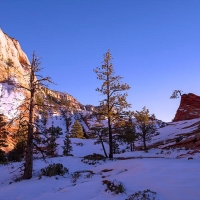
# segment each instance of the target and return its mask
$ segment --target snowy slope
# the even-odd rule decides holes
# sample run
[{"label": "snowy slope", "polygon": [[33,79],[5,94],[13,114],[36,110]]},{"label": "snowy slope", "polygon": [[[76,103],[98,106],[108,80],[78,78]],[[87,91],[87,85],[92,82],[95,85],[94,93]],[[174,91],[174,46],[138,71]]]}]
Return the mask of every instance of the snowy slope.
[{"label": "snowy slope", "polygon": [[[140,190],[150,189],[151,190],[157,192],[157,199],[162,200],[199,200],[200,193],[199,189],[200,181],[200,172],[199,168],[200,160],[199,154],[194,160],[189,160],[185,158],[180,159],[170,158],[166,159],[165,154],[161,154],[164,158],[151,158],[119,160],[108,160],[99,164],[93,165],[85,164],[81,162],[82,156],[94,153],[102,153],[100,145],[93,145],[94,140],[72,139],[74,157],[64,157],[48,158],[45,162],[39,159],[34,161],[34,175],[32,179],[15,182],[13,180],[20,176],[19,170],[17,170],[21,163],[15,163],[4,166],[0,165],[0,199],[5,200],[12,200],[16,199],[25,200],[45,200],[54,199],[63,200],[67,199],[80,200],[99,200],[106,199],[125,200],[129,194],[130,195]],[[51,163],[61,163],[69,169],[69,173],[63,176],[49,177],[42,176],[40,180],[40,169]],[[116,180],[122,182],[126,189],[126,193],[117,195],[105,191],[106,186],[102,184],[102,180]],[[159,150],[152,150],[148,153],[138,152],[130,152],[123,154],[115,155],[115,157],[132,157],[136,156],[151,157],[157,155],[157,157],[162,156],[155,153]],[[74,183],[71,174],[81,170],[92,170],[95,174],[90,177],[86,177],[84,173]],[[76,146],[77,142],[82,142],[84,146]],[[112,171],[104,172],[101,171],[109,168]],[[174,156],[177,156],[180,152],[176,151]]]},{"label": "snowy slope", "polygon": [[21,104],[25,98],[24,93],[19,90],[16,91],[16,90],[13,85],[10,85],[6,83],[0,83],[0,114],[4,114],[8,119],[11,119],[15,117],[19,113],[18,108]]},{"label": "snowy slope", "polygon": [[[192,146],[191,141],[195,138],[197,138],[198,142],[200,140],[200,136],[198,132],[199,127],[200,123],[200,118],[196,118],[198,119],[187,120],[176,122],[174,122],[168,123],[168,125],[164,127],[160,128],[157,129],[157,134],[154,135],[151,140],[147,142],[147,146],[151,148],[154,147],[164,148],[174,146],[178,146],[176,145],[182,144],[183,147],[185,142],[186,143],[190,142],[189,147],[190,149]],[[176,142],[177,137],[178,138],[181,137],[181,142],[179,143]],[[143,146],[141,142],[137,142],[138,147],[139,146]],[[199,144],[199,143],[199,142],[193,145],[194,146]]]}]

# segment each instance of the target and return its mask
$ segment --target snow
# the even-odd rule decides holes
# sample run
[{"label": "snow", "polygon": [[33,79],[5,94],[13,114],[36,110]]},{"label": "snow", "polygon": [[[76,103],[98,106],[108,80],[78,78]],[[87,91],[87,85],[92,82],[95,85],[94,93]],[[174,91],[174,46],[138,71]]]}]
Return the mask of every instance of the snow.
[{"label": "snow", "polygon": [[[157,199],[162,200],[199,200],[200,194],[199,185],[200,187],[200,172],[199,168],[200,162],[200,153],[194,155],[192,160],[188,160],[187,157],[176,159],[180,155],[189,152],[189,151],[177,149],[171,150],[152,149],[147,153],[141,151],[129,152],[114,155],[115,159],[93,165],[89,165],[81,162],[83,156],[94,153],[104,153],[101,149],[101,145],[94,145],[94,140],[90,139],[81,139],[73,138],[72,141],[73,149],[72,153],[74,157],[62,157],[61,146],[59,150],[60,157],[49,158],[44,161],[40,159],[34,160],[34,169],[33,178],[29,180],[24,180],[17,182],[13,181],[21,174],[17,169],[22,163],[13,163],[6,165],[0,165],[0,199],[5,200],[11,200],[15,199],[26,200],[44,200],[55,199],[62,200],[69,199],[78,200],[82,199],[87,200],[98,200],[107,199],[124,200],[130,195],[140,190],[144,190],[149,189],[157,193]],[[42,176],[40,179],[40,169],[53,163],[61,163],[69,169],[69,174],[65,174],[64,176],[48,177]],[[105,191],[106,186],[102,184],[102,180],[116,180],[122,182],[126,189],[126,194],[118,194],[118,195]],[[74,184],[71,174],[81,170],[92,170],[95,174],[91,177],[86,177],[84,172]],[[75,144],[82,142],[84,146],[78,146]],[[105,172],[101,171],[105,169],[112,169],[111,171]]]},{"label": "snow", "polygon": [[[105,199],[124,200],[130,195],[140,190],[144,190],[149,189],[157,193],[157,199],[162,200],[200,200],[200,192],[199,188],[200,184],[200,172],[199,168],[200,162],[200,151],[193,152],[192,150],[174,149],[165,150],[159,149],[151,149],[146,153],[142,151],[126,152],[122,154],[114,154],[115,159],[104,162],[94,165],[89,165],[81,162],[82,158],[87,155],[95,153],[104,154],[100,144],[94,145],[95,140],[91,139],[80,139],[72,138],[73,152],[72,150],[73,157],[62,157],[62,151],[63,141],[66,134],[66,123],[64,118],[58,114],[54,114],[48,118],[47,128],[53,125],[61,127],[63,134],[57,139],[58,147],[57,151],[58,157],[53,158],[49,158],[44,161],[41,159],[34,159],[34,165],[33,178],[29,180],[24,180],[17,182],[13,181],[20,176],[19,166],[23,163],[11,163],[7,165],[0,165],[0,200],[43,200],[56,199],[60,200],[69,199],[77,200],[81,199],[88,200],[100,200]],[[195,119],[178,122],[169,123],[169,125],[158,129],[159,135],[154,136],[153,138],[147,145],[162,141],[173,139],[183,134],[192,133],[197,127],[200,119]],[[0,83],[0,111],[10,119],[17,115],[17,108],[24,99],[23,93],[19,91],[14,91],[12,86],[5,83]],[[49,177],[42,176],[40,179],[41,171],[39,170],[53,163],[61,163],[69,169],[69,173],[63,176]],[[106,186],[102,184],[102,180],[116,180],[122,182],[126,189],[126,193],[117,195],[105,191]],[[89,111],[81,111],[78,113],[74,113],[71,117],[71,125],[69,131],[77,118],[86,131],[96,123],[95,118],[88,119],[87,124],[82,120],[81,116],[89,115]],[[75,184],[73,181],[71,174],[82,170],[92,170],[95,174],[88,179],[83,172]],[[101,123],[107,126],[107,120],[102,120]],[[101,171],[105,169],[113,169],[105,173]],[[121,144],[120,148],[121,150],[127,147]],[[108,145],[105,143],[105,147],[108,153]],[[83,146],[79,146],[78,143],[83,143]],[[194,159],[187,159],[192,157]]]},{"label": "snow", "polygon": [[[176,138],[183,134],[192,133],[192,131],[196,130],[197,129],[200,122],[200,118],[196,118],[198,119],[186,120],[185,120],[177,122],[172,122],[170,123],[166,126],[157,130],[159,133],[159,135],[154,136],[152,140],[148,142],[147,141],[147,145],[153,144],[160,141],[164,141],[164,145],[165,143],[165,141],[168,140]],[[161,146],[164,147],[165,145]],[[169,143],[168,144],[169,146]]]},{"label": "snow", "polygon": [[18,115],[19,113],[18,108],[22,103],[25,98],[24,94],[19,90],[17,92],[14,86],[13,86],[6,83],[0,83],[0,114],[4,114],[8,119],[12,119]]}]

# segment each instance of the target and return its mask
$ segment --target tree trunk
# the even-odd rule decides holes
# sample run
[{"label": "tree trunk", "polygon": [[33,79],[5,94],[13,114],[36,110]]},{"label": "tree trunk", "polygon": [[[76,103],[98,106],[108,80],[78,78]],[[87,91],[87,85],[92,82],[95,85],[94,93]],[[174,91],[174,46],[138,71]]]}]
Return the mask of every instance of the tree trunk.
[{"label": "tree trunk", "polygon": [[108,123],[109,137],[109,158],[113,158],[113,145],[112,136],[112,132],[110,120],[110,117],[108,117]]},{"label": "tree trunk", "polygon": [[146,144],[146,139],[144,135],[143,137],[143,143],[144,151],[148,150],[147,149]]},{"label": "tree trunk", "polygon": [[33,129],[32,125],[29,125],[28,130],[28,137],[26,151],[25,166],[23,178],[25,179],[29,179],[32,178],[33,161],[33,136],[32,138],[33,133]]},{"label": "tree trunk", "polygon": [[108,158],[107,153],[105,149],[105,148],[102,138],[100,137],[101,144],[104,152],[105,157]]},{"label": "tree trunk", "polygon": [[130,145],[131,153],[133,150],[133,143],[131,141]]},{"label": "tree trunk", "polygon": [[23,177],[24,179],[28,179],[32,178],[33,162],[33,133],[34,129],[33,127],[34,115],[33,111],[34,107],[34,98],[35,88],[33,84],[34,82],[34,73],[33,69],[31,69],[30,80],[30,97],[29,114],[28,131],[27,143],[26,152],[25,163],[25,167]]}]

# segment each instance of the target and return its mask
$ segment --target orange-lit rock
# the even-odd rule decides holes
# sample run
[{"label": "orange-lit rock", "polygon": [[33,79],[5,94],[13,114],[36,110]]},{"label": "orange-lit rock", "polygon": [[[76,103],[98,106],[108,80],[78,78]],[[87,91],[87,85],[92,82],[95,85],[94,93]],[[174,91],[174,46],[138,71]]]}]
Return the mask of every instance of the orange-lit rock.
[{"label": "orange-lit rock", "polygon": [[180,105],[176,113],[175,117],[173,121],[177,121],[193,119],[198,118],[200,118],[200,96],[195,95],[195,94],[190,93],[188,94],[184,94],[181,96],[181,100]]}]

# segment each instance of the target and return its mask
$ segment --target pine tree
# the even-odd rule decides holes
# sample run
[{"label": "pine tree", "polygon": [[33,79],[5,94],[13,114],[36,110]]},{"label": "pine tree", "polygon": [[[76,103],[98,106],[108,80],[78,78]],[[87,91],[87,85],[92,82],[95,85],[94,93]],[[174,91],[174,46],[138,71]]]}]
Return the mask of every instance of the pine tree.
[{"label": "pine tree", "polygon": [[77,119],[72,127],[71,132],[72,137],[80,138],[84,138],[84,133],[81,125]]},{"label": "pine tree", "polygon": [[7,123],[4,121],[3,114],[0,114],[0,148],[1,150],[3,146],[4,148],[8,146],[7,144],[7,140],[8,132],[7,132],[5,127]]},{"label": "pine tree", "polygon": [[123,110],[130,107],[130,103],[129,105],[126,100],[127,94],[128,93],[122,93],[125,91],[130,89],[129,85],[125,83],[121,83],[122,76],[114,76],[114,70],[113,66],[111,62],[112,58],[110,51],[108,49],[108,51],[104,56],[103,64],[101,68],[97,68],[93,71],[97,74],[97,79],[103,81],[102,85],[101,87],[96,89],[96,91],[97,91],[104,95],[105,97],[104,99],[100,101],[100,106],[98,110],[97,108],[97,115],[107,118],[108,122],[109,147],[109,158],[113,158],[112,135],[112,128],[117,121],[118,120],[124,116],[126,112]]},{"label": "pine tree", "polygon": [[58,135],[62,135],[62,130],[61,128],[57,126],[58,127],[55,127],[52,125],[53,126],[46,130],[47,135],[46,133],[46,138],[47,138],[45,142],[43,143],[46,143],[46,147],[47,149],[46,154],[50,156],[55,156],[55,154],[58,144],[56,143],[56,139],[60,136]]},{"label": "pine tree", "polygon": [[119,154],[120,152],[119,145],[116,138],[113,138],[113,142],[112,140],[113,144],[112,146],[113,148],[113,154]]},{"label": "pine tree", "polygon": [[136,111],[134,115],[134,116],[136,120],[136,124],[138,139],[142,141],[143,142],[143,146],[145,151],[147,150],[146,141],[150,141],[152,137],[156,130],[155,125],[154,127],[155,121],[155,115],[153,114],[149,114],[149,110],[144,107],[143,107],[142,111]]},{"label": "pine tree", "polygon": [[63,150],[63,155],[68,156],[69,156],[71,151],[73,151],[73,149],[71,145],[71,140],[70,140],[68,135],[66,135],[64,142],[64,146],[62,146]]},{"label": "pine tree", "polygon": [[0,114],[0,162],[4,162],[6,161],[6,157],[5,153],[2,148],[4,148],[8,146],[7,143],[7,138],[8,132],[7,132],[5,127],[7,123],[4,121],[3,114]]},{"label": "pine tree", "polygon": [[134,145],[135,147],[134,143],[137,137],[136,132],[135,125],[132,120],[132,118],[128,118],[130,119],[124,124],[126,125],[122,128],[123,134],[122,132],[122,136],[124,140],[124,141],[130,145],[130,150],[133,151],[134,149]]}]

